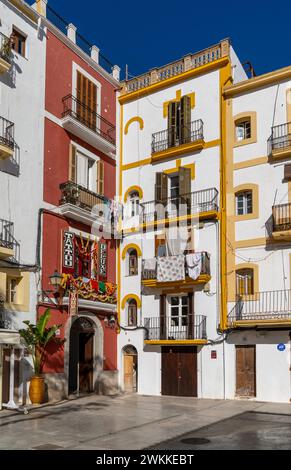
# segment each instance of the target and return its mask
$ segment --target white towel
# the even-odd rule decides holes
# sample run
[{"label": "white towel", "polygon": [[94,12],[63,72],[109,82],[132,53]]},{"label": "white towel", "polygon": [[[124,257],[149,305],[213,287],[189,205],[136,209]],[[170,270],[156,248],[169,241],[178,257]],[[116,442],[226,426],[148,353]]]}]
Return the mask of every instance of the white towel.
[{"label": "white towel", "polygon": [[152,259],[148,259],[144,260],[144,270],[151,270],[155,271],[156,269],[156,258],[150,258]]},{"label": "white towel", "polygon": [[186,264],[188,271],[188,276],[194,280],[195,280],[200,276],[202,267],[202,254],[200,253],[194,253],[190,254],[186,254]]}]

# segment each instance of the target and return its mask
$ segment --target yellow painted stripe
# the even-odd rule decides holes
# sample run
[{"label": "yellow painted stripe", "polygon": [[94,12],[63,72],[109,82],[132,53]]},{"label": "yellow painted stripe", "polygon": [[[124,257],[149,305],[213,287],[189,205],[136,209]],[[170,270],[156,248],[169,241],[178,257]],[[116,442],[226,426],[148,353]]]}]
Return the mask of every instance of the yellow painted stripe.
[{"label": "yellow painted stripe", "polygon": [[234,170],[237,170],[251,167],[263,164],[268,163],[268,157],[266,156],[262,157],[260,157],[253,159],[247,160],[243,162],[235,163],[233,166]]},{"label": "yellow painted stripe", "polygon": [[202,339],[199,339],[195,340],[145,340],[144,343],[148,345],[203,345],[207,344],[207,340]]}]

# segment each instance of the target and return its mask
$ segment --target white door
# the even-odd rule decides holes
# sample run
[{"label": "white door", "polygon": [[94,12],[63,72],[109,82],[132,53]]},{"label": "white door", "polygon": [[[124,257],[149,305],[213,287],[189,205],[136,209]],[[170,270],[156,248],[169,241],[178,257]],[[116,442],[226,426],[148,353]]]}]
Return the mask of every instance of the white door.
[{"label": "white door", "polygon": [[187,339],[187,329],[189,317],[189,303],[188,296],[183,295],[179,296],[169,296],[169,315],[167,323],[167,335],[168,339],[180,340]]}]

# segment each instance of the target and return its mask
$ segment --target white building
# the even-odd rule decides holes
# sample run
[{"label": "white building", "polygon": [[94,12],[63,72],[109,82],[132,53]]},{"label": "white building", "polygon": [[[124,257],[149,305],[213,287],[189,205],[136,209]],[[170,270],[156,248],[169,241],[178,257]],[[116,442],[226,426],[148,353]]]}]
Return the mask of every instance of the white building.
[{"label": "white building", "polygon": [[228,318],[225,323],[230,332],[226,342],[226,397],[245,396],[264,401],[289,402],[291,396],[290,347],[291,315],[291,230],[291,161],[291,66],[225,88],[228,136],[226,150],[227,164],[226,168],[227,218],[227,279],[226,283],[228,306]]},{"label": "white building", "polygon": [[31,375],[31,367],[27,357],[23,357],[19,336],[17,330],[24,327],[23,320],[29,320],[35,322],[39,274],[37,266],[38,262],[36,252],[38,237],[38,210],[42,206],[43,194],[43,125],[45,77],[45,35],[38,13],[22,1],[14,1],[0,0],[0,202],[0,293],[1,297],[0,336],[0,404],[9,402],[9,406],[15,406],[22,402],[26,393],[26,378]]},{"label": "white building", "polygon": [[[161,394],[221,398],[225,397],[223,353],[224,349],[223,336],[218,333],[222,311],[221,292],[221,235],[225,204],[220,189],[224,188],[221,176],[224,166],[224,131],[225,106],[221,91],[225,85],[248,79],[229,42],[225,40],[210,48],[125,82],[119,99],[120,111],[119,195],[125,204],[123,235],[118,254],[119,309],[121,330],[119,337],[119,357],[120,385],[122,389],[139,393],[157,395]],[[177,221],[188,234],[182,241],[172,234]]]}]

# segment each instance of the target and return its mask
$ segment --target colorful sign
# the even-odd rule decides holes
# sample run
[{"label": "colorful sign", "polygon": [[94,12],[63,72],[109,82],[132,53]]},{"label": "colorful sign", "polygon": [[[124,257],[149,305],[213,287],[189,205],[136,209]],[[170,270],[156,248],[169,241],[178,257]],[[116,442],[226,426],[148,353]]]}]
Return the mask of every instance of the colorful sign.
[{"label": "colorful sign", "polygon": [[74,264],[74,234],[68,231],[64,232],[63,246],[63,267],[68,268],[73,268]]},{"label": "colorful sign", "polygon": [[69,294],[69,310],[68,314],[73,316],[78,314],[78,291],[76,290],[71,290]]},{"label": "colorful sign", "polygon": [[99,274],[102,278],[106,278],[107,276],[107,244],[105,243],[100,243],[99,248]]}]

